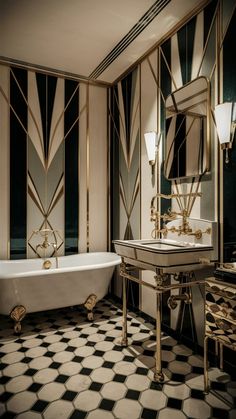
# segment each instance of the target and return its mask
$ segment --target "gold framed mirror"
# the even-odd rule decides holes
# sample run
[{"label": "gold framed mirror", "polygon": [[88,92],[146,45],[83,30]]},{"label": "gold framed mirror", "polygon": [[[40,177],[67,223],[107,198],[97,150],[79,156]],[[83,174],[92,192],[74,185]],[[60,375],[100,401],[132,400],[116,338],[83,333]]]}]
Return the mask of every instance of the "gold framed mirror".
[{"label": "gold framed mirror", "polygon": [[172,93],[167,97],[165,105],[166,116],[165,125],[166,136],[165,147],[164,176],[170,180],[200,176],[210,170],[210,155],[209,151],[210,135],[210,89],[208,80],[202,76],[190,82]]}]

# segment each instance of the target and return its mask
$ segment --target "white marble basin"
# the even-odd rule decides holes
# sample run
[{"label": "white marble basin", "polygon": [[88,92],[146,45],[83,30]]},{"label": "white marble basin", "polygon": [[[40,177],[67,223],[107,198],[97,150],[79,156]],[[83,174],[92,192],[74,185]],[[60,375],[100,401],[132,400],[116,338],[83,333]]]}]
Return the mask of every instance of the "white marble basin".
[{"label": "white marble basin", "polygon": [[198,244],[194,243],[180,242],[172,240],[161,239],[159,240],[115,240],[114,243],[116,253],[125,259],[126,262],[145,269],[149,264],[149,269],[155,270],[157,268],[168,268],[168,271],[178,271],[189,270],[189,264],[193,269],[193,264],[197,269],[204,265],[209,264],[212,260],[212,255],[213,247],[208,245]]}]

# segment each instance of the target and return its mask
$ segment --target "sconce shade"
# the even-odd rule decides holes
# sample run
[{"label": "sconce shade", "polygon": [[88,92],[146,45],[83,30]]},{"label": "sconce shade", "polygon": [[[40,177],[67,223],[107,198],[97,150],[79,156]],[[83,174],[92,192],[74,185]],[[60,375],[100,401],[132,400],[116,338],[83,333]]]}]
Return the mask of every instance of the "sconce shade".
[{"label": "sconce shade", "polygon": [[[160,139],[161,134],[157,134],[155,131],[151,131],[144,134],[145,141],[146,147],[149,163],[151,165],[155,165],[157,146],[158,146]],[[158,140],[158,144],[157,143]]]},{"label": "sconce shade", "polygon": [[219,140],[220,143],[223,147],[232,140],[231,136],[232,132],[232,117],[233,103],[229,102],[225,102],[225,103],[220,104],[215,107],[215,115],[216,127]]}]

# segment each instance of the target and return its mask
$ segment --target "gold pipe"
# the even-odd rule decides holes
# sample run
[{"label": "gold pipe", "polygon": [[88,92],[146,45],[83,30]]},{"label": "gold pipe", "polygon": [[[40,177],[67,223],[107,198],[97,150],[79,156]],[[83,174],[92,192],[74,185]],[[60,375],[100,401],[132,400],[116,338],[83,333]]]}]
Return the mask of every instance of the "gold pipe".
[{"label": "gold pipe", "polygon": [[162,372],[161,357],[161,296],[157,291],[156,296],[156,345],[155,364],[154,381],[161,382],[165,381],[164,380],[164,376]]},{"label": "gold pipe", "polygon": [[208,370],[208,338],[210,337],[206,336],[205,335],[204,342],[204,393],[208,393],[209,391],[209,387]]},{"label": "gold pipe", "polygon": [[126,346],[128,345],[127,332],[127,303],[126,286],[126,279],[127,278],[123,277],[123,314],[122,331],[122,337],[121,344],[122,346]]}]

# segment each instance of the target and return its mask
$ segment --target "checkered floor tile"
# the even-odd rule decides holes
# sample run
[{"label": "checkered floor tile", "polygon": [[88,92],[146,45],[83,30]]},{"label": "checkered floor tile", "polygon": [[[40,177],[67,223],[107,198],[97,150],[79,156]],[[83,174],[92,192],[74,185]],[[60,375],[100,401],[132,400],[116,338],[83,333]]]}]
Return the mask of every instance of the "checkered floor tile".
[{"label": "checkered floor tile", "polygon": [[93,323],[88,322],[84,312],[80,307],[28,314],[23,322],[22,333],[18,336],[13,334],[11,320],[0,316],[0,417],[5,418],[34,419],[38,418],[51,419],[65,418],[78,419],[83,418],[96,419],[123,418],[134,419],[171,418],[236,418],[236,382],[232,382],[227,374],[215,368],[210,369],[211,391],[207,396],[203,392],[203,361],[201,357],[193,354],[191,350],[177,342],[171,337],[162,335],[162,355],[165,378],[165,382],[161,385],[153,381],[155,338],[153,325],[130,311],[128,317],[128,333],[129,345],[126,349],[118,345],[122,327],[122,312],[119,306],[109,301],[103,300],[97,304]]}]

